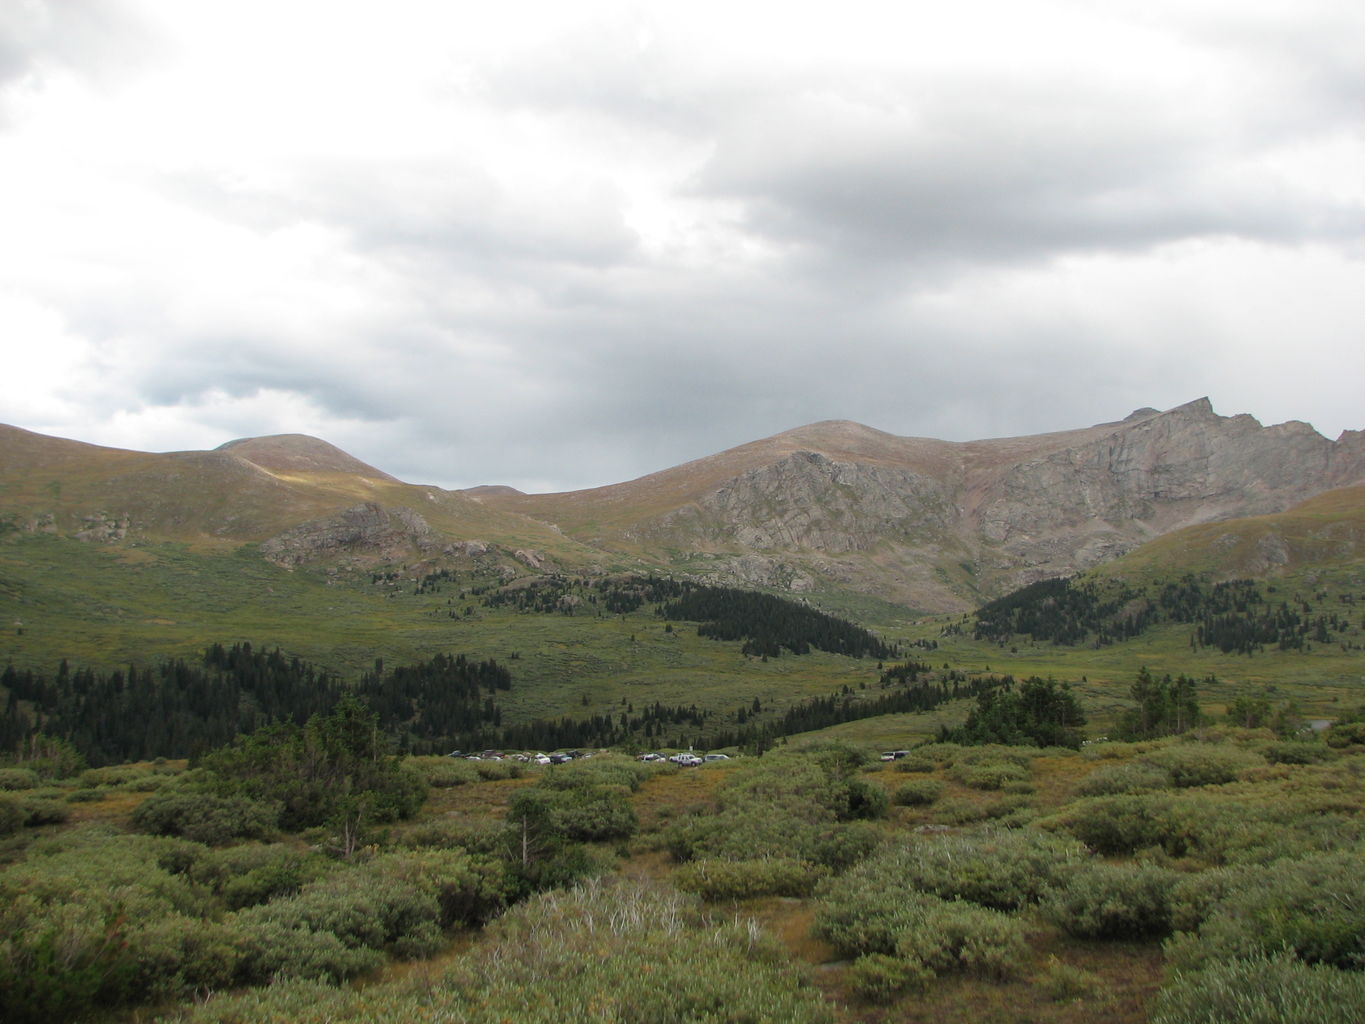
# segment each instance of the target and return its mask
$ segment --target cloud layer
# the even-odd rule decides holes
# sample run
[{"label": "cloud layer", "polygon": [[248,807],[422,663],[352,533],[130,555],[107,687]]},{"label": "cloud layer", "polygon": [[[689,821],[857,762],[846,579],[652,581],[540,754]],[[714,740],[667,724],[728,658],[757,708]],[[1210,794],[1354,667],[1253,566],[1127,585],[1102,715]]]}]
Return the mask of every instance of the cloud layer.
[{"label": "cloud layer", "polygon": [[385,5],[236,3],[212,9],[160,0],[26,0],[0,18],[0,326],[10,366],[0,420],[98,443],[157,450],[213,446],[238,435],[313,432],[402,478],[457,487],[497,481],[536,491],[611,483],[817,419],[850,418],[896,433],[964,439],[1077,427],[1208,394],[1221,412],[1310,421],[1326,434],[1363,426],[1358,395],[1365,364],[1365,74],[1357,58],[1365,14],[1348,0],[1165,3],[967,2],[931,16],[857,2],[817,16],[775,6],[508,4],[478,15],[418,0]]}]

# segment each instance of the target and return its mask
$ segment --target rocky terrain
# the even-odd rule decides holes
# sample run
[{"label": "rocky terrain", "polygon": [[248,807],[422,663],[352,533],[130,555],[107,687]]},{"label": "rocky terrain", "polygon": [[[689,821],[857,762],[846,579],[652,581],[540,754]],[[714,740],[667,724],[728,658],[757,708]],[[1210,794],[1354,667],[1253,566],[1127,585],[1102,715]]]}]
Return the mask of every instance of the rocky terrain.
[{"label": "rocky terrain", "polygon": [[1333,442],[1299,421],[1266,427],[1248,415],[1223,417],[1204,398],[1165,412],[1143,408],[1121,421],[1052,434],[959,443],[894,436],[846,420],[812,424],[624,483],[575,492],[533,495],[494,485],[457,492],[405,484],[318,439],[292,435],[233,441],[215,451],[154,454],[120,451],[0,427],[0,528],[63,534],[93,543],[130,544],[163,538],[233,546],[257,544],[262,555],[282,565],[475,563],[509,572],[643,568],[686,573],[708,580],[805,592],[847,590],[929,610],[962,610],[1027,582],[1096,566],[1183,527],[1280,512],[1315,495],[1365,480],[1365,432],[1349,431]]},{"label": "rocky terrain", "polygon": [[1350,430],[1333,442],[1299,421],[1265,428],[1251,416],[1220,417],[1205,398],[1168,411],[1141,409],[1119,422],[1052,434],[961,443],[898,437],[849,422],[817,423],[624,484],[558,495],[524,495],[486,488],[482,502],[546,520],[586,543],[622,550],[691,551],[710,574],[760,585],[813,589],[825,582],[874,593],[915,606],[942,609],[964,607],[1039,578],[1073,573],[1121,555],[1157,536],[1195,524],[1281,511],[1311,496],[1365,478],[1365,433]]}]

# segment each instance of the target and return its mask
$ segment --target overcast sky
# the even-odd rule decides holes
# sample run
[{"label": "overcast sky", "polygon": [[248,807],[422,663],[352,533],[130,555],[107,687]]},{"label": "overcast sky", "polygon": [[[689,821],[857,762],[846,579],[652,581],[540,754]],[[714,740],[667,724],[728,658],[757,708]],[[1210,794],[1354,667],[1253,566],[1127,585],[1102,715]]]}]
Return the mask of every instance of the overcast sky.
[{"label": "overcast sky", "polygon": [[1209,395],[1218,413],[1308,421],[1329,437],[1365,426],[1365,13],[1361,0],[1006,0],[818,5],[747,3],[454,3],[435,0],[5,0],[0,3],[0,422],[95,443],[155,451],[211,448],[238,436],[314,433],[402,479],[453,487],[499,482],[538,492],[614,483],[820,419],[852,419],[895,434],[966,440],[1080,427]]}]

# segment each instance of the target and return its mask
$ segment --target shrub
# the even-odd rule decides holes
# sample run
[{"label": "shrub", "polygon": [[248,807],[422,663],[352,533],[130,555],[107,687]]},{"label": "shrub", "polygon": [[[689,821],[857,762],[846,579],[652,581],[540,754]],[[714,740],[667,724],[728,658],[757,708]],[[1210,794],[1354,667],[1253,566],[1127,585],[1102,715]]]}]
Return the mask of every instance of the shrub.
[{"label": "shrub", "polygon": [[244,1024],[271,1019],[303,1024],[404,1024],[421,1018],[488,1024],[514,1020],[522,1024],[560,1024],[565,1021],[600,1021],[611,1024],[704,1022],[708,1024],[829,1024],[832,1015],[824,1000],[786,953],[749,922],[719,924],[705,917],[694,898],[640,883],[594,883],[575,890],[542,894],[509,911],[487,929],[484,940],[442,974],[367,985],[359,989],[336,989],[297,981],[211,1001],[174,1018],[199,1024]]},{"label": "shrub", "polygon": [[62,803],[52,799],[40,798],[30,798],[23,801],[24,825],[32,827],[50,824],[61,824],[70,819],[70,809]]},{"label": "shrub", "polygon": [[989,821],[1008,821],[1020,823],[1032,814],[1026,794],[1010,794],[995,800],[979,802],[964,798],[954,797],[942,800],[935,807],[934,818],[948,824],[963,825]]},{"label": "shrub", "polygon": [[405,764],[418,772],[427,784],[433,788],[447,788],[476,782],[480,777],[473,763],[464,760],[439,756],[409,757]]},{"label": "shrub", "polygon": [[1266,760],[1273,764],[1287,764],[1296,765],[1317,764],[1336,759],[1341,755],[1318,738],[1307,740],[1287,740],[1270,744],[1263,748],[1262,753]]},{"label": "shrub", "polygon": [[1165,846],[1170,837],[1168,824],[1162,819],[1161,813],[1168,805],[1143,796],[1131,795],[1086,798],[1072,805],[1054,820],[1093,850],[1102,854],[1130,854],[1145,848]]},{"label": "shrub", "polygon": [[1004,979],[1019,973],[1029,956],[1023,923],[1008,915],[966,902],[955,900],[929,904],[922,919],[898,938],[896,952],[899,957],[923,967],[935,975],[953,972],[962,972],[995,979]]},{"label": "shrub", "polygon": [[95,788],[75,789],[68,793],[65,798],[68,803],[100,802],[106,798],[107,793],[101,789]]},{"label": "shrub", "polygon": [[1173,786],[1180,788],[1224,784],[1233,781],[1250,768],[1265,765],[1265,759],[1251,751],[1225,744],[1180,743],[1146,755],[1142,762],[1168,771]]},{"label": "shrub", "polygon": [[889,801],[881,785],[860,775],[866,756],[841,745],[790,752],[771,753],[760,760],[747,761],[729,773],[717,792],[720,806],[715,813],[684,818],[670,825],[665,834],[666,845],[677,861],[706,857],[739,860],[792,857],[838,868],[853,862],[873,846],[873,831],[841,831],[841,826],[883,816]]},{"label": "shrub", "polygon": [[665,767],[652,765],[613,755],[600,755],[586,760],[575,760],[562,765],[550,767],[544,771],[539,784],[554,788],[571,788],[600,785],[624,786],[632,791],[637,790],[643,781],[662,771],[669,770],[672,766]]},{"label": "shrub", "polygon": [[864,860],[880,847],[886,838],[881,829],[872,823],[859,821],[838,824],[817,836],[811,849],[810,858],[816,863],[837,872],[842,871]]},{"label": "shrub", "polygon": [[879,953],[872,953],[858,957],[852,964],[848,973],[848,982],[851,988],[862,997],[874,1002],[889,1002],[906,991],[923,991],[934,978],[933,972],[920,963],[897,956]]},{"label": "shrub", "polygon": [[936,779],[919,779],[904,783],[895,790],[892,799],[895,804],[902,806],[921,806],[931,804],[938,800],[944,789],[944,784]]},{"label": "shrub", "polygon": [[623,787],[595,785],[558,789],[538,785],[520,790],[513,796],[508,813],[508,821],[535,831],[537,839],[542,842],[589,842],[628,839],[638,830],[638,818],[629,799],[629,790]]},{"label": "shrub", "polygon": [[6,796],[0,796],[0,836],[10,835],[22,829],[26,817],[23,805],[19,800]]},{"label": "shrub", "polygon": [[[1077,843],[1042,833],[989,830],[967,835],[911,838],[891,844],[844,875],[821,884],[814,931],[848,957],[872,953],[893,954],[906,931],[940,920],[940,903],[957,907],[963,920],[994,923],[995,917],[975,917],[960,909],[974,903],[984,908],[1010,909],[1038,901],[1057,880],[1065,877],[1085,855]],[[936,971],[935,960],[926,954],[919,959]]]},{"label": "shrub", "polygon": [[508,880],[501,867],[456,851],[423,851],[383,855],[364,865],[338,872],[303,886],[297,894],[239,911],[229,921],[243,951],[240,979],[254,984],[278,975],[339,980],[378,965],[386,952],[405,957],[429,956],[444,943],[442,928],[455,923],[477,923],[505,905]]},{"label": "shrub", "polygon": [[483,781],[499,781],[524,777],[525,767],[519,762],[508,760],[497,761],[487,760],[465,763],[472,764],[479,779]]},{"label": "shrub", "polygon": [[912,753],[906,757],[898,760],[894,763],[894,769],[899,772],[912,773],[932,773],[937,767],[937,761],[930,757],[917,753]]},{"label": "shrub", "polygon": [[1033,983],[1049,998],[1055,1002],[1072,1002],[1078,1000],[1095,1000],[1106,994],[1107,986],[1103,978],[1090,972],[1058,960],[1055,956],[1051,956]]},{"label": "shrub", "polygon": [[1066,884],[1051,895],[1044,906],[1047,916],[1073,936],[1098,939],[1145,938],[1170,934],[1172,926],[1171,891],[1180,876],[1171,871],[1150,865],[1127,865],[1092,863],[1080,868],[1067,879]]},{"label": "shrub", "polygon": [[1307,965],[1286,954],[1214,961],[1205,970],[1177,972],[1158,994],[1150,1017],[1152,1024],[1357,1024],[1365,1001],[1365,973],[1337,971],[1328,967]]},{"label": "shrub", "polygon": [[926,894],[910,892],[893,893],[864,891],[848,901],[822,903],[812,931],[831,942],[843,955],[856,956],[849,980],[865,998],[886,999],[903,990],[920,988],[940,973],[964,972],[992,978],[1006,978],[1019,972],[1029,956],[1023,924],[1011,916],[959,900],[947,901]]},{"label": "shrub", "polygon": [[461,849],[468,853],[501,857],[509,855],[511,848],[511,837],[505,825],[488,819],[471,819],[449,815],[442,818],[416,823],[404,829],[397,838],[397,842],[403,846],[415,849],[432,847]]},{"label": "shrub", "polygon": [[411,817],[425,800],[426,784],[419,772],[387,754],[384,734],[378,729],[378,717],[350,695],[341,699],[330,715],[314,715],[302,728],[287,722],[267,726],[207,755],[200,764],[198,784],[220,798],[240,798],[279,807],[279,825],[291,829],[319,826],[342,818],[380,824]]},{"label": "shrub", "polygon": [[[0,959],[0,991],[4,991],[5,1020],[18,1022],[66,1019],[150,995],[174,993],[185,977],[198,976],[204,961],[191,956],[194,946],[187,935],[201,930],[194,920],[206,910],[202,898],[184,879],[171,874],[158,863],[173,849],[173,842],[141,836],[118,836],[87,828],[41,845],[29,859],[0,873]],[[176,956],[162,957],[176,928],[187,936]],[[179,957],[186,962],[168,967]]]},{"label": "shrub", "polygon": [[193,841],[218,846],[238,838],[261,838],[275,831],[279,816],[279,805],[262,803],[242,796],[220,796],[176,787],[157,792],[142,802],[133,812],[132,821],[135,828],[154,835],[180,836]]},{"label": "shrub", "polygon": [[189,876],[195,883],[206,886],[219,896],[230,909],[240,909],[296,892],[305,884],[319,878],[327,870],[327,862],[319,855],[305,853],[285,844],[245,844],[209,852],[196,860],[188,869]]},{"label": "shrub", "polygon": [[247,984],[263,984],[278,978],[326,980],[336,982],[380,967],[387,958],[379,949],[350,947],[332,932],[315,931],[301,924],[292,925],[279,918],[258,917],[253,919],[229,921],[227,927],[239,956],[236,968],[237,981]]},{"label": "shrub", "polygon": [[689,862],[674,874],[675,884],[682,890],[695,893],[708,901],[739,900],[765,896],[803,897],[810,895],[816,884],[827,872],[822,867],[793,858],[772,858],[738,861],[706,858]]},{"label": "shrub", "polygon": [[958,898],[996,909],[1014,909],[1039,901],[1050,888],[1071,874],[1085,859],[1085,850],[1072,840],[1033,830],[1008,830],[988,828],[963,834],[912,837],[887,859],[888,866],[910,887],[948,899]]},{"label": "shrub", "polygon": [[1324,738],[1328,746],[1338,750],[1358,745],[1365,745],[1365,718],[1354,721],[1344,721],[1336,723],[1326,730]]},{"label": "shrub", "polygon": [[[1356,848],[1246,869],[1223,876],[1221,898],[1205,900],[1204,916],[1197,932],[1171,943],[1169,956],[1179,967],[1198,967],[1211,959],[1291,953],[1307,963],[1322,963],[1342,969],[1365,969],[1365,873],[1360,872],[1361,850]],[[1181,895],[1182,906],[1195,908],[1184,913],[1193,918],[1200,909],[1185,890]]]},{"label": "shrub", "polygon": [[1008,761],[990,761],[981,763],[956,765],[951,773],[959,782],[971,788],[986,790],[1001,790],[1007,783],[1026,781],[1030,775],[1027,767]]},{"label": "shrub", "polygon": [[145,766],[124,764],[84,770],[79,776],[80,785],[87,787],[124,785],[148,776],[151,771]]},{"label": "shrub", "polygon": [[1077,792],[1083,796],[1097,796],[1151,791],[1169,788],[1172,784],[1170,772],[1154,764],[1135,762],[1103,764],[1085,778],[1078,787]]},{"label": "shrub", "polygon": [[39,782],[38,774],[30,769],[20,768],[0,768],[0,790],[26,790],[35,788]]}]

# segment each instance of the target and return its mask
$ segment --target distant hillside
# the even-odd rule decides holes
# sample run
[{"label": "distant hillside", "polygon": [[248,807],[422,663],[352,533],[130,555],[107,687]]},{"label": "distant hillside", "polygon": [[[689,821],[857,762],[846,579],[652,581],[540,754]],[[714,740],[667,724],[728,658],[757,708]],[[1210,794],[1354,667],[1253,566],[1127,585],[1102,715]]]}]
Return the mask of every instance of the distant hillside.
[{"label": "distant hillside", "polygon": [[1333,443],[1298,421],[1265,428],[1250,416],[1221,417],[1202,399],[1166,412],[1142,409],[1119,422],[1052,434],[961,443],[895,436],[844,421],[813,424],[629,482],[585,491],[543,495],[483,493],[479,499],[493,507],[541,518],[591,546],[643,556],[667,550],[680,568],[745,584],[803,590],[853,589],[925,609],[964,609],[1032,580],[1073,573],[1117,557],[1161,535],[1190,525],[1281,511],[1313,494],[1365,478],[1365,434],[1349,431]]},{"label": "distant hillside", "polygon": [[1157,538],[1125,556],[1096,570],[1097,575],[1135,579],[1184,572],[1208,573],[1214,579],[1259,578],[1273,579],[1299,571],[1359,569],[1365,587],[1365,484],[1330,490],[1300,503],[1285,512],[1243,518],[1191,527]]},{"label": "distant hillside", "polygon": [[307,435],[288,434],[263,437],[239,439],[225,443],[215,450],[229,453],[277,474],[302,473],[310,474],[333,473],[398,483],[396,478],[362,462],[325,441]]},{"label": "distant hillside", "polygon": [[1003,596],[977,610],[971,632],[976,639],[1007,645],[1019,638],[1056,645],[1101,647],[1133,638],[1160,624],[1188,625],[1189,646],[1249,654],[1271,648],[1294,651],[1335,643],[1344,651],[1359,650],[1365,604],[1365,485],[1329,491],[1282,513],[1191,527],[1169,534],[1089,573],[1040,581]]},{"label": "distant hillside", "polygon": [[318,439],[298,435],[238,440],[209,452],[141,453],[90,445],[0,426],[0,519],[12,530],[48,533],[96,543],[131,544],[169,540],[216,548],[258,544],[268,557],[285,565],[321,561],[373,564],[428,559],[499,561],[526,569],[561,560],[587,566],[600,557],[541,522],[492,509],[459,492],[405,484]]},{"label": "distant hillside", "polygon": [[[109,545],[169,540],[228,549],[250,544],[279,565],[475,565],[509,574],[636,569],[688,576],[706,582],[820,595],[837,600],[882,600],[922,610],[967,610],[1027,583],[1093,568],[1184,528],[1279,513],[1324,491],[1365,481],[1365,434],[1351,430],[1332,442],[1301,422],[1264,427],[1250,416],[1221,417],[1204,398],[1165,412],[1142,408],[1121,421],[1050,434],[959,443],[900,437],[847,421],[818,422],[620,484],[574,492],[532,495],[497,486],[451,491],[404,483],[317,438],[295,435],[240,439],[213,451],[152,454],[105,448],[0,426],[0,529],[49,533]],[[1279,540],[1250,540],[1242,557],[1251,562],[1279,559]],[[1335,500],[1359,505],[1359,490]],[[1243,535],[1211,527],[1213,538]]]}]

